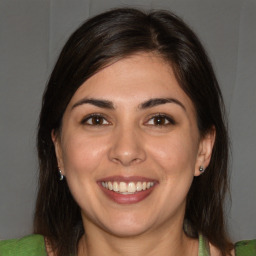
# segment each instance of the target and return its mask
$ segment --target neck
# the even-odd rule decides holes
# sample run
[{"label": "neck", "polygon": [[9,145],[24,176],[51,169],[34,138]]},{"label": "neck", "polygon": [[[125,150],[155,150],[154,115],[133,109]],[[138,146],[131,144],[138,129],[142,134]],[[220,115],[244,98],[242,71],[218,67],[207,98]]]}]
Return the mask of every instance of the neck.
[{"label": "neck", "polygon": [[183,231],[182,224],[177,230],[177,227],[164,226],[157,229],[151,230],[139,235],[126,237],[122,237],[111,234],[87,222],[86,228],[87,234],[82,237],[79,243],[78,250],[78,256],[96,256],[100,255],[113,256],[140,256],[145,255],[150,256],[161,255],[165,256],[188,255],[193,256],[198,254],[198,241],[187,237]]}]

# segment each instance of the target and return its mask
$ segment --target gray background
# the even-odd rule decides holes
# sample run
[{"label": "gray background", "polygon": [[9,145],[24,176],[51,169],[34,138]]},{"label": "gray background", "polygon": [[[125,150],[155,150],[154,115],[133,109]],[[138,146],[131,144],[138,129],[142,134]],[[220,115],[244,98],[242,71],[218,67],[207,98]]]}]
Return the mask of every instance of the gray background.
[{"label": "gray background", "polygon": [[256,238],[256,169],[255,165],[256,155],[256,8],[256,0],[151,0],[134,0],[130,1],[106,0],[21,0],[0,0],[0,134],[1,138],[0,149],[0,239],[13,238],[28,234],[32,231],[32,225],[33,211],[36,193],[37,165],[35,144],[36,128],[43,90],[60,49],[72,31],[88,17],[114,7],[134,6],[147,9],[151,8],[172,10],[183,18],[198,34],[205,46],[211,58],[224,94],[229,119],[232,144],[231,188],[232,202],[228,217],[231,234],[234,240]]}]

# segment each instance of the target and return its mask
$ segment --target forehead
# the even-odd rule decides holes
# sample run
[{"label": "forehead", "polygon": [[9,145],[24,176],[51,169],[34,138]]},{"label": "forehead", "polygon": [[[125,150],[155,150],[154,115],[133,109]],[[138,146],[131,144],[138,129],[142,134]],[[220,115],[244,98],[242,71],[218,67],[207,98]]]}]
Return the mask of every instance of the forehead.
[{"label": "forehead", "polygon": [[175,98],[180,101],[189,109],[194,112],[193,104],[189,98],[181,88],[177,80],[170,64],[165,61],[158,55],[151,53],[138,53],[117,61],[98,72],[83,83],[78,89],[71,99],[70,104],[71,105],[85,97],[90,98],[94,98],[105,99],[113,102],[117,106],[120,104],[133,105],[140,104],[141,102],[151,98],[165,98],[170,97]]}]

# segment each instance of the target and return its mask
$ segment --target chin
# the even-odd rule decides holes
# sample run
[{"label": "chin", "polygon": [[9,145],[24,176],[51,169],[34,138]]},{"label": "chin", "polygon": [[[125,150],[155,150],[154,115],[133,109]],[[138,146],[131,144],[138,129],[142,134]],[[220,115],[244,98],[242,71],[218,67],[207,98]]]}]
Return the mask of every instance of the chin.
[{"label": "chin", "polygon": [[121,214],[121,217],[119,214],[118,218],[115,214],[106,224],[106,218],[101,225],[104,230],[113,235],[119,237],[129,237],[138,236],[148,231],[152,226],[152,222],[150,219],[145,219],[146,213],[141,216],[128,214]]},{"label": "chin", "polygon": [[118,237],[134,237],[139,236],[147,232],[148,228],[144,226],[138,225],[123,225],[119,224],[108,228],[106,231],[112,235]]}]

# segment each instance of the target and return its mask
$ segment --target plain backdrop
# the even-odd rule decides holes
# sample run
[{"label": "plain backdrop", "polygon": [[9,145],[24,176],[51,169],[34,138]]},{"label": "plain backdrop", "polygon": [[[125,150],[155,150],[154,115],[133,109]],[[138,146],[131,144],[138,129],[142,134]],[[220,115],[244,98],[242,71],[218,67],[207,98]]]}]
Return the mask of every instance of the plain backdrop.
[{"label": "plain backdrop", "polygon": [[87,18],[111,8],[129,6],[144,9],[165,9],[173,11],[184,19],[194,30],[199,36],[206,48],[212,61],[223,92],[227,109],[232,146],[231,175],[231,185],[232,205],[227,204],[228,214],[228,221],[232,237],[236,240],[256,238],[256,96],[256,0],[125,0],[21,0],[0,0],[0,139],[0,239],[5,239],[19,237],[32,232],[33,211],[36,197],[38,168],[37,164],[35,143],[36,137],[36,129],[43,91],[60,50],[71,33]]}]

